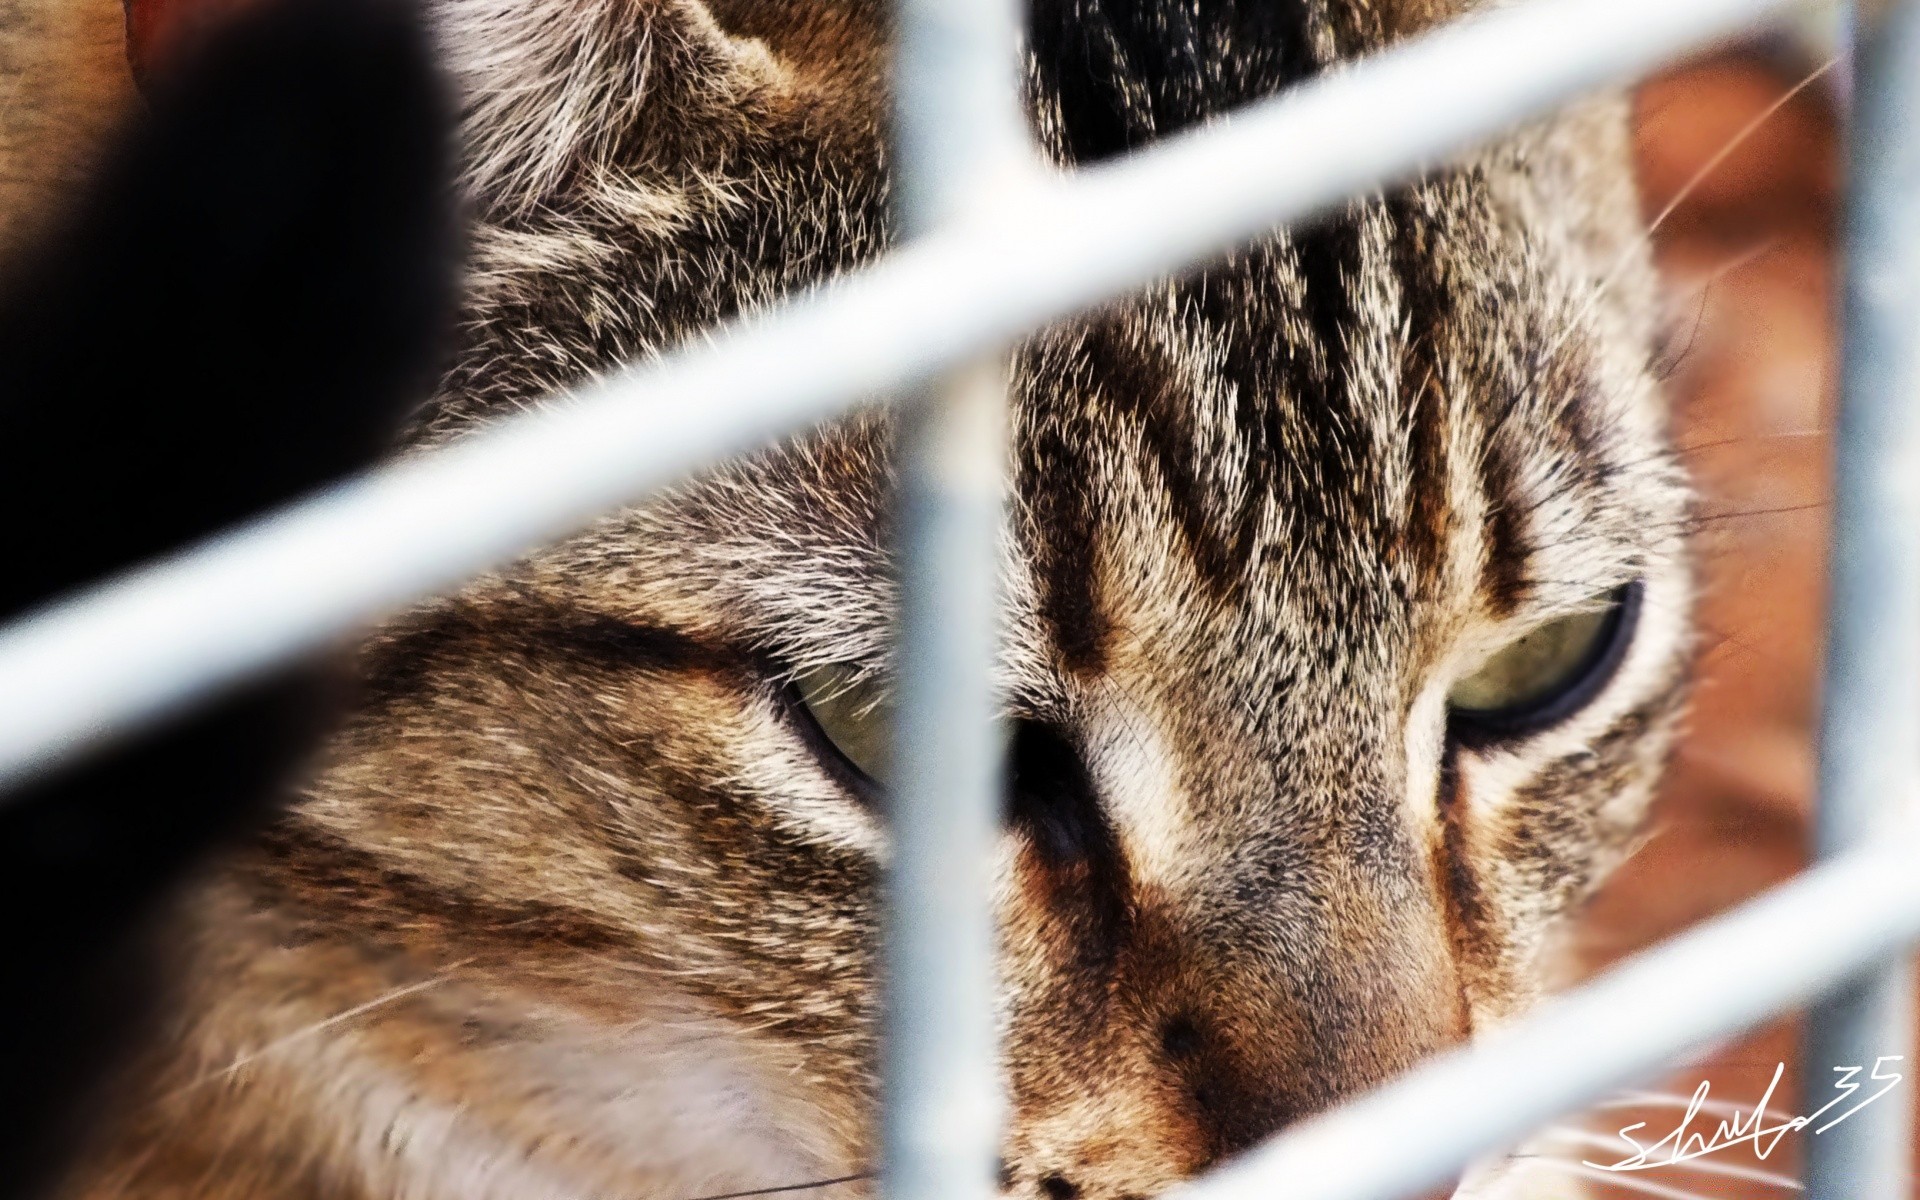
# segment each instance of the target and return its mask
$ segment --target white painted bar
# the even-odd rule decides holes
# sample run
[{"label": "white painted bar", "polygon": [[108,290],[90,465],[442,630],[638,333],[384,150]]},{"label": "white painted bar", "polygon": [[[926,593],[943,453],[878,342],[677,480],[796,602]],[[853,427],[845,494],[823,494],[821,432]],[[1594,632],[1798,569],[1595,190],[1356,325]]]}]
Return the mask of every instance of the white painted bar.
[{"label": "white painted bar", "polygon": [[[1833,855],[1873,844],[1910,819],[1920,772],[1920,1],[1894,0],[1858,12],[1844,303],[1844,371],[1836,432],[1831,583],[1820,743],[1820,794],[1815,827],[1818,854]],[[1915,1020],[1910,963],[1899,957],[1849,979],[1810,1013],[1804,1076],[1809,1089],[1827,1090],[1835,1067],[1898,1057],[1897,1069],[1912,1077]],[[1912,1088],[1809,1144],[1805,1178],[1810,1200],[1904,1200],[1912,1196]]]},{"label": "white painted bar", "polygon": [[[1000,831],[1003,752],[993,681],[1000,611],[999,558],[1006,480],[1006,353],[1003,344],[900,397],[900,651],[894,779],[887,790],[891,848],[885,888],[880,1189],[887,1200],[993,1200],[1003,1117],[997,1047],[992,862]],[[994,194],[1018,187],[1034,163],[1020,100],[1021,0],[896,0],[894,187],[899,231],[912,242],[966,221]]]}]

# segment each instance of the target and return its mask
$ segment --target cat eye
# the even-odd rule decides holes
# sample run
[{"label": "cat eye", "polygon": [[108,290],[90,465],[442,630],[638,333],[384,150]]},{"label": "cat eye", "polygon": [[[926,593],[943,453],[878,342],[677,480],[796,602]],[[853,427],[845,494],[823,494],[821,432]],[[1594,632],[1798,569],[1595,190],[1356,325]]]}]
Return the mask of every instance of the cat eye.
[{"label": "cat eye", "polygon": [[1641,588],[1636,582],[1612,593],[1601,606],[1547,622],[1499,651],[1471,675],[1455,684],[1448,697],[1453,727],[1463,742],[1487,742],[1525,736],[1561,721],[1589,703],[1607,683],[1630,645],[1639,612]]},{"label": "cat eye", "polygon": [[853,771],[855,790],[869,791],[890,777],[893,712],[890,698],[881,681],[855,667],[840,663],[797,670],[790,679],[803,720],[833,758]]}]

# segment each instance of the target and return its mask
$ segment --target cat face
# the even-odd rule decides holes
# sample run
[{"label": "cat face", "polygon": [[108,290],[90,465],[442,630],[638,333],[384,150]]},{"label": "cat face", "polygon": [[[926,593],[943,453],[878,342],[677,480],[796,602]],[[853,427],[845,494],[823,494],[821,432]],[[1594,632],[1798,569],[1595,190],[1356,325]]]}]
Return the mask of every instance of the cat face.
[{"label": "cat face", "polygon": [[[1658,308],[1639,232],[1621,102],[1603,99],[1030,339],[1012,355],[1012,488],[1004,547],[1009,814],[997,864],[1010,1191],[1053,1197],[1146,1195],[1524,1009],[1538,992],[1553,931],[1635,838],[1682,693],[1687,642],[1686,497],[1664,444],[1665,411],[1650,373]],[[717,1161],[753,1144],[803,1177],[871,1163],[874,971],[885,786],[861,722],[886,703],[895,604],[888,417],[872,409],[700,478],[396,624],[368,651],[369,690],[307,801],[236,876],[249,894],[332,947],[396,944],[459,970],[493,1017],[394,1013],[462,1069],[428,1087],[495,1132],[561,1128],[572,1141],[514,1136],[521,1157],[668,1195],[731,1175]],[[658,351],[884,250],[880,6],[812,0],[605,0],[592,4],[446,0],[439,20],[469,104],[469,185],[478,217],[464,350],[417,435],[438,441],[621,359]],[[1062,170],[1129,150],[1385,43],[1435,16],[1418,6],[1039,0],[1028,78],[1037,142]],[[671,1140],[632,1148],[633,1113],[695,1112]],[[395,1050],[366,1049],[395,1073],[427,1071]],[[704,1050],[662,1036],[697,1027]]]}]

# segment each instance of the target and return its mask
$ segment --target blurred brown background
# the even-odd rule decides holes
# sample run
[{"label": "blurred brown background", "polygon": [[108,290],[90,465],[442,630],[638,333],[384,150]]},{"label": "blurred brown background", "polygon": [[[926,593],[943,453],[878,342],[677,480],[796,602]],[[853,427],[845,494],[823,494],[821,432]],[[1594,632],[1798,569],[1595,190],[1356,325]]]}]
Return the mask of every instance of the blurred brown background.
[{"label": "blurred brown background", "polygon": [[[1583,963],[1591,970],[1732,906],[1789,876],[1804,863],[1814,770],[1812,745],[1824,583],[1828,430],[1836,372],[1834,255],[1843,173],[1833,72],[1795,91],[1818,66],[1814,53],[1777,48],[1720,55],[1670,72],[1641,90],[1639,141],[1647,212],[1657,216],[1685,192],[1655,235],[1656,249],[1672,288],[1680,327],[1672,387],[1680,442],[1701,491],[1702,640],[1697,701],[1648,845],[1607,887],[1579,933]],[[1686,1166],[1646,1171],[1596,1189],[1600,1196],[1669,1195],[1741,1199],[1779,1195],[1795,1171],[1804,1134],[1795,1133],[1764,1162],[1747,1148],[1728,1149]],[[1772,1108],[1801,1113],[1795,1022],[1782,1021],[1675,1075],[1658,1090],[1683,1097],[1708,1080],[1714,1098],[1751,1110],[1781,1062],[1788,1066]],[[1591,1113],[1580,1125],[1607,1134],[1643,1119],[1648,1143],[1675,1128],[1682,1110],[1668,1104]],[[1631,1150],[1614,1140],[1563,1157],[1616,1162]],[[1879,1102],[1912,1105],[1911,1084]],[[1691,1127],[1711,1135],[1717,1115]]]},{"label": "blurred brown background", "polygon": [[[1656,249],[1671,281],[1677,330],[1672,381],[1680,442],[1700,481],[1704,624],[1698,703],[1659,812],[1657,835],[1605,890],[1577,934],[1578,959],[1590,971],[1739,902],[1791,874],[1803,862],[1812,766],[1810,742],[1824,566],[1826,430],[1833,376],[1833,239],[1841,179],[1833,94],[1824,79],[1789,96],[1814,66],[1815,53],[1775,47],[1731,52],[1683,66],[1647,84],[1640,97],[1640,149],[1650,216],[1682,197],[1656,233]],[[108,0],[0,0],[0,249],[31,235],[36,215],[83,169],[100,132],[131,97],[122,54],[119,5]],[[1779,1195],[1781,1181],[1728,1175],[1724,1169],[1792,1175],[1802,1135],[1792,1135],[1766,1163],[1744,1150],[1721,1152],[1688,1168],[1661,1168],[1604,1186],[1604,1196],[1700,1196],[1732,1200]],[[1795,1031],[1785,1022],[1677,1074],[1663,1086],[1679,1096],[1710,1079],[1716,1099],[1750,1106],[1782,1060],[1791,1068],[1774,1107],[1800,1112],[1792,1063]],[[1678,1108],[1600,1109],[1562,1127],[1606,1134],[1640,1118],[1658,1133],[1672,1128]],[[1558,1158],[1615,1161],[1606,1143],[1566,1141]],[[1542,1179],[1574,1177],[1541,1163]],[[1912,1101],[1909,1086],[1881,1103]]]}]

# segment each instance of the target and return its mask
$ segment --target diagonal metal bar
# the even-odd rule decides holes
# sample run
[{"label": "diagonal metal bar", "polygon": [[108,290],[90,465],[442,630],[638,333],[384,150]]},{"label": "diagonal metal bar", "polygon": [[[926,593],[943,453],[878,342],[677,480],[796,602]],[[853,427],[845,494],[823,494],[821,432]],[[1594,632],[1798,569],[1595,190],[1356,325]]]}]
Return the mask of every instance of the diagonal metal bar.
[{"label": "diagonal metal bar", "polygon": [[355,625],[525,552],[721,457],[755,448],[877,394],[896,393],[1056,319],[1389,180],[1588,89],[1719,39],[1790,6],[1788,0],[1531,0],[1437,32],[1239,115],[1068,182],[1004,198],[992,211],[928,237],[866,271],[772,313],[754,315],[664,363],[627,370],[449,448],[398,464],[0,632],[0,788],[31,776],[99,738],[146,724],[174,708],[350,631]]},{"label": "diagonal metal bar", "polygon": [[[1820,803],[1816,815],[1817,850],[1829,855],[1872,844],[1910,817],[1920,772],[1920,203],[1920,2],[1895,0],[1858,7],[1845,293],[1845,363],[1837,427],[1830,610],[1821,725]],[[1810,1013],[1804,1076],[1810,1093],[1829,1094],[1841,1069],[1860,1068],[1862,1081],[1886,1058],[1888,1069],[1912,1078],[1914,1034],[1913,982],[1909,962],[1898,958],[1850,979]],[[1834,1128],[1808,1146],[1806,1183],[1811,1200],[1892,1200],[1912,1196],[1912,1090]]]}]

